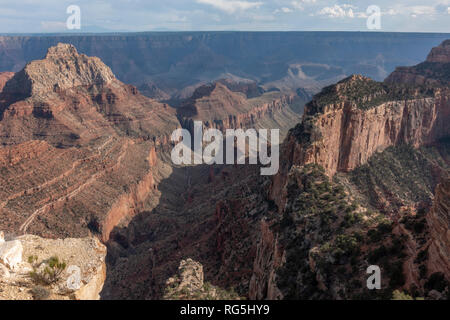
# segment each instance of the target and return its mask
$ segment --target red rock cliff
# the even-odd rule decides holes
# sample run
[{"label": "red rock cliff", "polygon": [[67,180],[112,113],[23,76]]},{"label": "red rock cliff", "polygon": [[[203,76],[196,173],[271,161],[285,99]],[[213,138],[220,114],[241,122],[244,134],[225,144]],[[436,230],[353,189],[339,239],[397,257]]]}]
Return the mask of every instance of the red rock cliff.
[{"label": "red rock cliff", "polygon": [[431,244],[428,251],[429,257],[427,268],[430,274],[437,272],[442,272],[450,282],[450,202],[450,178],[446,178],[436,189],[434,203],[431,211],[426,218],[430,229],[431,237]]}]

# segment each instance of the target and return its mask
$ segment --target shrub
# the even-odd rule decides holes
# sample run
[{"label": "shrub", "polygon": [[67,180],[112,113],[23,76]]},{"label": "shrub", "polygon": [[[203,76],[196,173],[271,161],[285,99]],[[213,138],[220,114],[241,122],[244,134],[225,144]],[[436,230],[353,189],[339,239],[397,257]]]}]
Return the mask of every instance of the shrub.
[{"label": "shrub", "polygon": [[54,256],[45,261],[40,262],[42,263],[37,263],[37,256],[31,256],[27,259],[33,267],[33,271],[31,271],[29,275],[35,282],[39,284],[50,285],[55,283],[59,281],[62,273],[66,268],[66,262],[60,262],[58,257]]},{"label": "shrub", "polygon": [[414,300],[412,296],[409,295],[398,290],[394,290],[396,291],[393,291],[392,300]]},{"label": "shrub", "polygon": [[50,296],[50,292],[47,288],[40,286],[36,286],[31,289],[31,294],[32,294],[34,299],[37,300],[45,300],[49,298]]}]

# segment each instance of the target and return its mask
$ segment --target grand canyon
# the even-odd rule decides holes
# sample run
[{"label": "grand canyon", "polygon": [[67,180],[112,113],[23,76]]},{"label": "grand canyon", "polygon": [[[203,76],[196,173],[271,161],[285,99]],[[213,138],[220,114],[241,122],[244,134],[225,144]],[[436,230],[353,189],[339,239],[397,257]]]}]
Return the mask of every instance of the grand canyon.
[{"label": "grand canyon", "polygon": [[[292,32],[214,32],[170,33],[0,36],[0,299],[209,299],[294,300],[393,299],[398,298],[442,300],[450,298],[450,72],[450,42],[448,34]],[[232,165],[226,164],[175,165],[171,159],[173,130],[184,129],[192,132],[195,120],[222,132],[231,129],[280,129],[280,169],[273,177],[260,175],[261,164]],[[81,272],[81,286],[62,288],[70,274],[64,273],[58,281],[48,282],[40,267],[53,260],[52,267],[75,265]],[[368,266],[381,268],[381,287],[370,291],[366,284]]]}]

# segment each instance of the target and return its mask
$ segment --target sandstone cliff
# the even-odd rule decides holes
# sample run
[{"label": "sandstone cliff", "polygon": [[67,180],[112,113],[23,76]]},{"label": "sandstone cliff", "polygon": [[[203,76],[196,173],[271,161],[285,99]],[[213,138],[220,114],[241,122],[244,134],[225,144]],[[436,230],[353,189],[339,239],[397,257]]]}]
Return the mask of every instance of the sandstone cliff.
[{"label": "sandstone cliff", "polygon": [[[450,129],[446,124],[450,118],[450,100],[448,90],[444,88],[431,91],[429,96],[423,96],[415,92],[418,97],[392,99],[388,96],[382,99],[386,100],[368,108],[362,108],[363,101],[353,101],[340,91],[345,87],[357,89],[364,86],[376,86],[377,84],[369,79],[358,76],[353,76],[326,90],[335,91],[337,101],[329,104],[320,105],[324,95],[318,95],[316,99],[305,107],[305,115],[302,123],[293,130],[286,143],[292,158],[292,163],[297,164],[316,163],[322,165],[331,177],[338,171],[349,171],[367,162],[371,155],[392,145],[407,144],[418,146],[431,143],[449,135]],[[361,97],[369,102],[377,99],[382,94],[375,91],[373,98],[369,95]]]},{"label": "sandstone cliff", "polygon": [[440,272],[450,281],[450,212],[450,179],[446,178],[436,189],[436,193],[432,209],[428,215],[427,220],[430,230],[431,244],[428,250],[429,259],[428,262],[428,267],[429,273]]},{"label": "sandstone cliff", "polygon": [[[281,129],[283,135],[298,121],[299,116],[290,108],[297,104],[301,104],[299,97],[294,94],[284,94],[277,92],[270,92],[248,99],[245,93],[237,91],[232,91],[228,87],[234,88],[229,81],[226,85],[219,81],[209,85],[205,85],[197,88],[191,98],[184,102],[178,110],[178,114],[183,127],[193,131],[194,121],[202,121],[206,128],[216,128],[223,132],[227,129],[233,129],[264,128],[268,129],[275,128]],[[247,93],[248,87],[233,89],[240,90]]]},{"label": "sandstone cliff", "polygon": [[44,95],[49,92],[57,92],[80,86],[103,85],[112,82],[115,78],[110,68],[103,64],[99,58],[95,57],[88,57],[84,54],[79,55],[75,47],[70,45],[60,43],[54,47],[49,48],[45,59],[30,62],[7,83],[3,91],[8,94],[18,94],[22,96],[27,97],[34,95]]},{"label": "sandstone cliff", "polygon": [[[284,298],[320,298],[370,297],[372,293],[362,290],[358,283],[363,280],[361,272],[367,262],[380,264],[389,280],[380,295],[389,298],[389,290],[403,288],[417,296],[424,295],[432,299],[445,297],[448,286],[441,276],[448,273],[448,258],[446,252],[448,246],[445,201],[445,181],[436,190],[435,204],[425,223],[424,214],[436,183],[449,167],[448,146],[450,111],[450,93],[444,76],[435,70],[435,65],[426,65],[430,81],[410,83],[409,78],[388,78],[383,84],[361,76],[352,76],[324,89],[305,108],[305,114],[301,123],[291,130],[282,147],[280,173],[274,177],[269,191],[271,199],[275,200],[281,217],[275,218],[260,238],[258,253],[256,257],[251,289],[252,297],[274,297],[279,290]],[[446,64],[447,45],[447,41],[429,55],[429,63]],[[310,166],[316,166],[341,186],[323,188],[323,176]],[[345,201],[333,209],[335,199],[346,200],[351,206],[343,212]],[[375,210],[379,210],[389,218],[380,224]],[[390,160],[394,162],[382,168],[376,167]],[[352,271],[345,267],[351,259]],[[431,236],[431,244],[428,250],[426,243]],[[347,280],[343,280],[341,273],[347,273]],[[362,177],[362,183],[352,184]],[[275,276],[269,276],[274,270],[278,270]],[[384,239],[377,234],[385,234]]]}]

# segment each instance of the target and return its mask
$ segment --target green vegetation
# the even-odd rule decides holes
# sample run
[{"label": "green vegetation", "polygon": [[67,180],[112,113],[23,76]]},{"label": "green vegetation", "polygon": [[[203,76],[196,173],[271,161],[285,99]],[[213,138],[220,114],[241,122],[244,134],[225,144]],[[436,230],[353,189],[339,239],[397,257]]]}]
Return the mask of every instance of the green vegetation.
[{"label": "green vegetation", "polygon": [[434,95],[434,88],[427,86],[418,86],[394,85],[376,81],[359,76],[352,76],[339,82],[335,85],[328,86],[315,96],[313,100],[308,106],[309,114],[321,113],[324,112],[325,107],[334,104],[344,102],[350,102],[355,104],[359,109],[369,109],[389,101],[398,101],[415,99],[419,98],[430,97]]},{"label": "green vegetation", "polygon": [[47,288],[37,285],[39,286],[35,286],[30,290],[34,300],[47,300],[50,296],[50,292]]},{"label": "green vegetation", "polygon": [[424,62],[414,67],[414,70],[418,73],[428,78],[439,80],[442,84],[447,85],[450,81],[450,63]]},{"label": "green vegetation", "polygon": [[402,292],[398,290],[394,290],[392,294],[392,300],[425,300],[422,298],[414,298],[406,293]]},{"label": "green vegetation", "polygon": [[[434,172],[438,166],[445,170],[449,169],[448,165],[444,159],[448,158],[450,154],[450,144],[442,141],[439,145],[431,147],[416,149],[408,145],[402,145],[394,147],[390,147],[380,153],[376,153],[369,159],[368,163],[354,170],[350,174],[350,179],[367,198],[372,206],[377,207],[384,202],[382,198],[387,198],[393,207],[388,209],[396,210],[406,202],[411,202],[418,203],[422,201],[429,201],[433,194],[434,188],[437,182]],[[424,226],[420,225],[412,226],[419,233]]]},{"label": "green vegetation", "polygon": [[[280,224],[281,232],[285,237],[286,255],[286,263],[277,272],[278,287],[282,290],[286,299],[312,299],[319,291],[322,299],[326,294],[318,289],[318,285],[315,273],[311,270],[309,262],[312,254],[318,272],[325,277],[335,277],[347,282],[349,272],[345,264],[350,263],[358,265],[360,250],[364,238],[360,232],[350,230],[350,228],[356,227],[363,221],[363,214],[357,211],[360,207],[355,203],[350,203],[342,186],[333,182],[326,176],[322,167],[312,164],[300,168],[295,168],[291,171],[287,188],[288,200],[287,207]],[[312,250],[312,242],[319,246]]]},{"label": "green vegetation", "polygon": [[205,282],[202,288],[191,289],[187,287],[179,288],[177,283],[171,286],[165,287],[164,300],[241,300],[242,298],[237,294],[233,288],[228,290],[217,287],[208,282]]},{"label": "green vegetation", "polygon": [[54,256],[48,259],[38,263],[38,256],[30,256],[27,261],[32,265],[33,269],[29,274],[33,281],[38,284],[51,285],[59,281],[62,273],[66,268],[66,262],[60,262],[58,257]]},{"label": "green vegetation", "polygon": [[290,133],[297,138],[298,143],[302,144],[304,146],[308,146],[317,141],[319,141],[323,138],[319,128],[314,124],[314,117],[305,117],[297,126],[292,129]]}]

